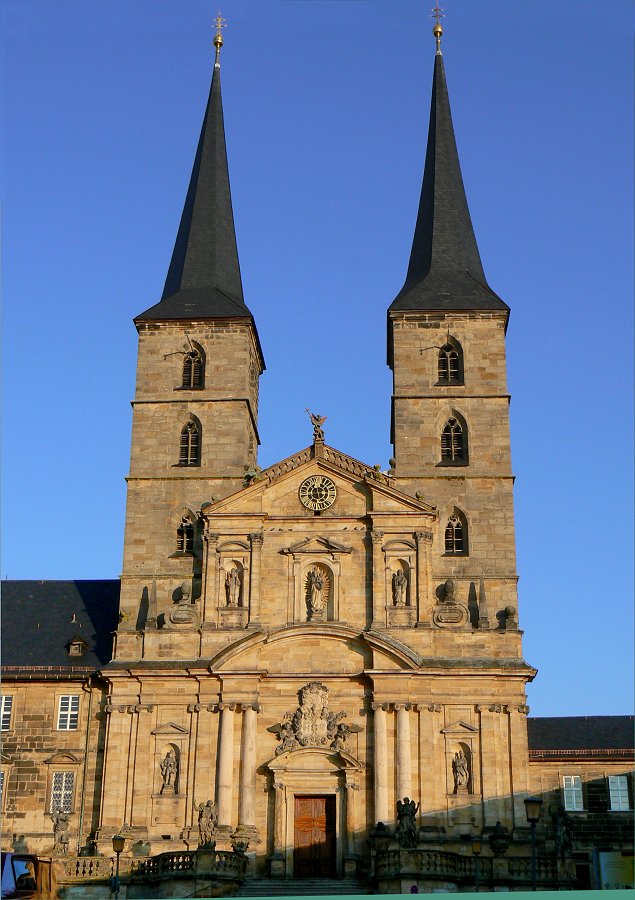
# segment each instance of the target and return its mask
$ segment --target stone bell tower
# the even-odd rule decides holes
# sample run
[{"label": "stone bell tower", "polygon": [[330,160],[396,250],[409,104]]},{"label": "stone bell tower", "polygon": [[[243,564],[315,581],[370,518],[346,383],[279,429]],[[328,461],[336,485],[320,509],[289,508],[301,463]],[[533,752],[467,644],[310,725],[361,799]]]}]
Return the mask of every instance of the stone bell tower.
[{"label": "stone bell tower", "polygon": [[201,534],[196,510],[214,497],[223,497],[240,487],[245,471],[255,466],[257,455],[258,382],[265,365],[256,327],[243,295],[232,209],[222,108],[219,53],[222,41],[219,29],[215,39],[216,57],[212,82],[187,194],[162,297],[158,303],[136,317],[139,345],[128,490],[118,652],[126,654],[122,631],[139,632],[173,603],[179,590],[195,599],[200,589]]},{"label": "stone bell tower", "polygon": [[388,310],[388,362],[393,371],[392,424],[395,484],[403,490],[420,495],[439,508],[439,523],[435,541],[434,564],[437,581],[454,577],[460,598],[479,610],[481,623],[494,627],[516,628],[516,570],[509,425],[509,396],[506,383],[505,336],[510,309],[487,284],[467,204],[453,128],[438,27],[427,150],[421,195],[406,282]]}]

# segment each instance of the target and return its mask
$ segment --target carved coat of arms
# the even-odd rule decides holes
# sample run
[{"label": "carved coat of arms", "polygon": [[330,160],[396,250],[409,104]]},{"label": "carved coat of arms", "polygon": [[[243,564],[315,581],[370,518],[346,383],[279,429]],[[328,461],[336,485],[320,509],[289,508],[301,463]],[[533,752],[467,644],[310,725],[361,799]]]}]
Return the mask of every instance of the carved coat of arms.
[{"label": "carved coat of arms", "polygon": [[314,681],[304,686],[298,693],[300,704],[293,714],[287,712],[281,724],[272,726],[267,730],[277,734],[281,743],[276,749],[276,754],[303,747],[329,747],[334,750],[340,750],[349,733],[362,731],[358,725],[349,725],[341,721],[346,716],[344,712],[333,713],[328,711],[328,688],[320,682]]}]

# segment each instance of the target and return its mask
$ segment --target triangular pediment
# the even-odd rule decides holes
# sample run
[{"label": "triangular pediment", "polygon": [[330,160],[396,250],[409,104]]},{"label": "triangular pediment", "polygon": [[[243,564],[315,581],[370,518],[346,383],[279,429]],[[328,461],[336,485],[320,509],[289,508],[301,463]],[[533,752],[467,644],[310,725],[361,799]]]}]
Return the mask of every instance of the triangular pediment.
[{"label": "triangular pediment", "polygon": [[168,736],[183,736],[189,733],[188,729],[173,722],[168,722],[159,726],[151,732],[153,735]]},{"label": "triangular pediment", "polygon": [[272,492],[277,497],[283,493],[285,483],[296,493],[302,481],[313,474],[324,474],[337,482],[350,498],[355,494],[364,507],[387,512],[406,512],[435,515],[435,507],[421,499],[410,496],[393,486],[391,476],[377,467],[362,462],[326,445],[317,443],[263,470],[255,469],[245,475],[245,487],[221,500],[213,500],[202,504],[201,510],[205,516],[266,512],[267,502],[266,495]]},{"label": "triangular pediment", "polygon": [[333,554],[347,554],[352,552],[352,547],[336,541],[326,536],[317,536],[313,537],[308,537],[291,545],[281,552],[288,554],[310,554],[312,553],[321,554],[325,552]]},{"label": "triangular pediment", "polygon": [[446,727],[441,730],[441,734],[449,734],[474,733],[478,732],[478,728],[462,720],[457,720],[457,721]]}]

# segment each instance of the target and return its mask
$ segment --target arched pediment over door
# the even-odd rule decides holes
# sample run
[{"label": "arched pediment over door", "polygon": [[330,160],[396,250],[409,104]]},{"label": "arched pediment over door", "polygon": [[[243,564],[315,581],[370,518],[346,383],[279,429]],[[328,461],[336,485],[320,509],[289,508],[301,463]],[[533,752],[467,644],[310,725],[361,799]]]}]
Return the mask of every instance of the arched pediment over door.
[{"label": "arched pediment over door", "polygon": [[357,854],[354,835],[362,828],[361,810],[358,806],[364,765],[346,751],[317,747],[304,747],[280,753],[265,763],[260,771],[267,775],[269,795],[267,833],[271,873],[273,877],[294,877],[300,860],[308,848],[302,846],[302,829],[305,823],[304,808],[312,803],[317,822],[320,817],[320,809],[324,810],[324,842],[327,847],[332,839],[333,855],[333,874],[339,876],[355,873]]}]

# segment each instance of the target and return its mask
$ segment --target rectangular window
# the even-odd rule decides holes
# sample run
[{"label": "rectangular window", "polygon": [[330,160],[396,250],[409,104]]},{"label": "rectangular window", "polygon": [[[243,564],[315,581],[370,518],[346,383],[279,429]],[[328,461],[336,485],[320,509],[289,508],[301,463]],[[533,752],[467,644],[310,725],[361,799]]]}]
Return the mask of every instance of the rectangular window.
[{"label": "rectangular window", "polygon": [[0,811],[3,807],[3,800],[4,778],[5,774],[4,771],[0,771]]},{"label": "rectangular window", "polygon": [[13,697],[10,695],[3,695],[1,698],[1,709],[0,713],[1,723],[1,731],[9,731],[11,727],[11,714]]},{"label": "rectangular window", "polygon": [[52,778],[52,784],[50,802],[50,812],[61,811],[68,813],[72,812],[74,783],[74,772],[68,771],[58,771],[53,773]]},{"label": "rectangular window", "polygon": [[78,730],[79,695],[62,695],[59,699],[57,730]]},{"label": "rectangular window", "polygon": [[563,776],[563,784],[564,806],[565,811],[580,811],[584,810],[583,801],[582,783],[581,776]]},{"label": "rectangular window", "polygon": [[630,810],[629,802],[627,776],[621,775],[619,776],[609,776],[608,781],[610,805],[610,810]]}]

